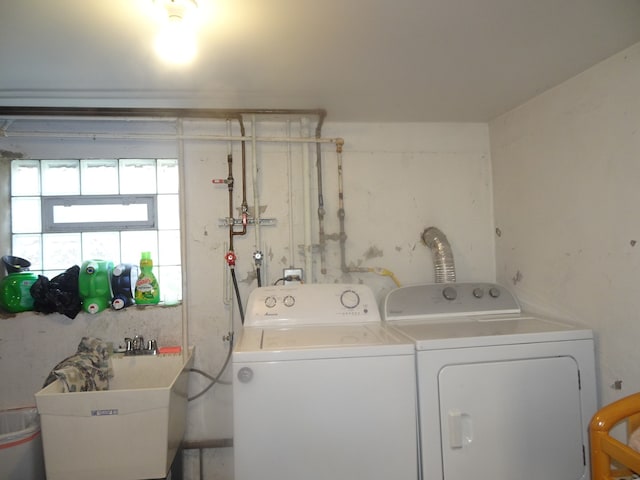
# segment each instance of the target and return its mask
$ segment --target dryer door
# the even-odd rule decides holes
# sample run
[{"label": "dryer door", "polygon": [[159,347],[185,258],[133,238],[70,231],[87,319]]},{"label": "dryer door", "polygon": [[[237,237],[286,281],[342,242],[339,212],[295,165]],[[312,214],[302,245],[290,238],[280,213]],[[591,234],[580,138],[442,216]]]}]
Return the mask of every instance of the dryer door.
[{"label": "dryer door", "polygon": [[531,480],[569,480],[580,479],[585,471],[580,403],[578,366],[572,357],[565,356],[467,364],[448,365],[441,369],[438,377],[444,478],[448,480],[467,480],[471,478],[485,478]]}]

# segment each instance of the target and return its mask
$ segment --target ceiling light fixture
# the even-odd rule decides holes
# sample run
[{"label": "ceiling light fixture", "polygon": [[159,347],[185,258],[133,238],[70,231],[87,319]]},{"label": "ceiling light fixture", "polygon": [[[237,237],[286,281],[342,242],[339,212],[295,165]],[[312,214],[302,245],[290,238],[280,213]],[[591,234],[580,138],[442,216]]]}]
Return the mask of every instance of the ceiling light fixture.
[{"label": "ceiling light fixture", "polygon": [[183,21],[199,6],[195,0],[154,0],[156,4],[160,6],[165,11],[167,16],[170,21]]},{"label": "ceiling light fixture", "polygon": [[198,6],[195,0],[154,0],[155,4],[162,10],[162,23],[155,42],[156,51],[161,58],[171,63],[178,64],[191,63],[197,54],[195,11]]}]

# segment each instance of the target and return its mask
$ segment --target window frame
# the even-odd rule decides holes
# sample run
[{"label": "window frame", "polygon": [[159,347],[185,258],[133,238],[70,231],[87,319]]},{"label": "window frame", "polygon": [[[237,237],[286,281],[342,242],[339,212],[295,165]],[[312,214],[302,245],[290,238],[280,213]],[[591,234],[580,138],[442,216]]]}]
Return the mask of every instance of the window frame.
[{"label": "window frame", "polygon": [[[73,195],[41,196],[42,233],[62,233],[93,232],[106,231],[104,232],[135,230],[158,230],[157,194],[133,194],[117,195]],[[147,220],[142,221],[90,222],[54,222],[54,211],[55,207],[113,205],[141,205],[146,205]]]}]

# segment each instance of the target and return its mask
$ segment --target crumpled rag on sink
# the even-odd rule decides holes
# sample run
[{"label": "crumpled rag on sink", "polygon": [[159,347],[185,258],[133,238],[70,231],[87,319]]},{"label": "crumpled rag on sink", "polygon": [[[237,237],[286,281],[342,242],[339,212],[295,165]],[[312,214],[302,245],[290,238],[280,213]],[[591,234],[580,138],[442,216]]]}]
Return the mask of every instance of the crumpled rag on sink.
[{"label": "crumpled rag on sink", "polygon": [[108,358],[109,354],[107,344],[99,338],[89,337],[83,337],[77,349],[77,353],[63,360],[54,367],[45,381],[43,387],[59,379],[63,386],[63,392],[76,392],[108,390],[110,373]]}]

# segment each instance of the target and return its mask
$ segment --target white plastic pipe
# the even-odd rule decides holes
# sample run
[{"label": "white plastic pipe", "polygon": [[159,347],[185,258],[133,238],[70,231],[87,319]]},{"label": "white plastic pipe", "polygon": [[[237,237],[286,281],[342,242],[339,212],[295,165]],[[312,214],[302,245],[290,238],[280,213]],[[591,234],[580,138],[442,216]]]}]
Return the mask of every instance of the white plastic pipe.
[{"label": "white plastic pipe", "polygon": [[[296,255],[294,229],[294,211],[293,204],[294,200],[293,189],[293,170],[292,147],[291,143],[287,142],[287,166],[288,188],[289,212],[289,245],[290,253],[289,264],[291,268],[295,266]],[[287,136],[291,138],[291,121],[287,119]]]},{"label": "white plastic pipe", "polygon": [[268,142],[275,143],[330,143],[335,144],[341,142],[342,138],[319,138],[306,136],[302,137],[262,137],[223,135],[209,135],[161,134],[111,133],[85,132],[87,133],[69,132],[29,132],[25,131],[15,132],[0,130],[0,136],[9,137],[63,138],[120,139],[126,140],[131,139],[156,140],[166,139],[226,141],[238,142],[245,141]]},{"label": "white plastic pipe", "polygon": [[[187,252],[188,246],[185,221],[186,217],[186,202],[185,198],[186,186],[184,141],[180,138],[177,143],[178,151],[178,167],[180,187],[179,203],[181,224],[180,233],[182,247],[181,252],[182,278],[182,352],[183,360],[186,361],[188,354],[188,341],[189,337],[188,332],[189,310],[188,294],[189,290],[188,285],[187,273],[185,269],[188,257]],[[183,130],[183,123],[180,119],[177,123],[178,132],[181,134]]]},{"label": "white plastic pipe", "polygon": [[254,219],[255,247],[256,250],[260,250],[261,243],[260,216],[259,191],[258,180],[257,148],[256,133],[256,116],[252,115],[251,137],[252,151],[252,184],[253,190],[254,212]]},{"label": "white plastic pipe", "polygon": [[[308,283],[313,282],[312,261],[312,238],[311,215],[311,181],[310,177],[311,173],[311,169],[309,163],[310,159],[308,146],[306,144],[302,146],[303,187],[303,204],[304,226],[304,249],[305,273]],[[308,119],[301,119],[301,136],[308,136]]]}]

